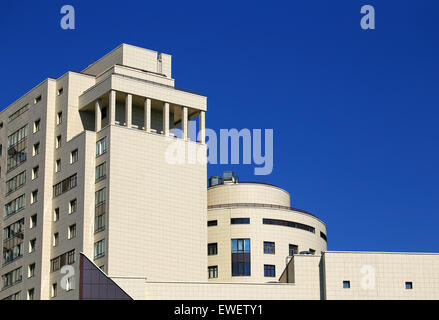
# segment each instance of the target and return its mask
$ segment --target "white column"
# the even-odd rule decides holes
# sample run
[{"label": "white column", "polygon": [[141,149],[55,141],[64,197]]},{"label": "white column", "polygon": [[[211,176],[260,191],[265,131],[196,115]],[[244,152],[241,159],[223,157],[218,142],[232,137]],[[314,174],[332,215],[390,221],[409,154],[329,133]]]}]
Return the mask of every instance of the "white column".
[{"label": "white column", "polygon": [[145,130],[148,132],[150,132],[151,126],[151,99],[147,98],[146,99],[144,105],[144,122]]},{"label": "white column", "polygon": [[129,128],[131,128],[132,122],[132,96],[131,94],[127,94],[126,96],[125,111],[125,118],[126,126]]},{"label": "white column", "polygon": [[95,103],[95,131],[97,132],[101,130],[102,105],[102,103],[101,99],[97,99]]},{"label": "white column", "polygon": [[163,111],[163,134],[166,136],[170,135],[169,134],[169,103],[165,102],[164,104]]},{"label": "white column", "polygon": [[182,107],[182,139],[187,140],[188,138],[188,108],[186,107]]},{"label": "white column", "polygon": [[205,142],[205,111],[201,111],[199,117],[199,129],[200,143],[204,144]]},{"label": "white column", "polygon": [[109,123],[110,125],[114,125],[115,123],[116,103],[116,91],[112,90],[110,90],[109,99]]}]

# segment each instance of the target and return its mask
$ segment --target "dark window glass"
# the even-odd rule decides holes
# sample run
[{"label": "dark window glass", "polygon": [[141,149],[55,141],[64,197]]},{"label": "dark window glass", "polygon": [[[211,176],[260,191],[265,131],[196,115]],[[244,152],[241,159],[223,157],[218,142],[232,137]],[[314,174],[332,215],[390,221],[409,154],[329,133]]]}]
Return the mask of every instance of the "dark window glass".
[{"label": "dark window glass", "polygon": [[207,222],[207,225],[208,227],[213,226],[217,226],[217,220],[211,220]]},{"label": "dark window glass", "polygon": [[343,288],[350,288],[350,281],[343,281]]},{"label": "dark window glass", "polygon": [[250,218],[231,218],[231,224],[250,224]]},{"label": "dark window glass", "polygon": [[273,242],[264,242],[264,254],[275,254],[275,243]]},{"label": "dark window glass", "polygon": [[267,277],[275,277],[275,265],[264,265],[264,276]]},{"label": "dark window glass", "polygon": [[408,289],[413,289],[413,283],[411,282],[405,282],[405,288]]},{"label": "dark window glass", "polygon": [[298,246],[293,244],[289,244],[289,256],[294,256],[292,255],[298,254]]},{"label": "dark window glass", "polygon": [[299,229],[315,233],[315,228],[307,225],[291,221],[282,220],[276,219],[271,219],[263,218],[263,224],[269,224],[274,225],[285,226]]},{"label": "dark window glass", "polygon": [[232,239],[232,276],[251,276],[251,272],[250,243],[250,239]]},{"label": "dark window glass", "polygon": [[217,243],[209,243],[208,246],[208,255],[217,255],[218,251]]}]

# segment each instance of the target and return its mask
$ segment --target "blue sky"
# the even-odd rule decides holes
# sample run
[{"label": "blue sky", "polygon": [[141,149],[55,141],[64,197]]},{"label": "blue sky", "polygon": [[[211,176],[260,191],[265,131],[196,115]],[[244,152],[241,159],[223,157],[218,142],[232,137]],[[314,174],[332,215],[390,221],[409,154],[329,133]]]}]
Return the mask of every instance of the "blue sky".
[{"label": "blue sky", "polygon": [[[0,80],[0,105],[2,109],[48,77],[59,77],[68,70],[79,71],[123,42],[173,54],[173,74],[179,87],[201,92],[208,97],[207,127],[217,130],[224,128],[274,128],[274,170],[270,176],[254,176],[252,166],[209,166],[207,175],[216,175],[227,169],[234,169],[242,180],[263,181],[278,185],[292,193],[292,206],[313,212],[326,222],[328,227],[328,250],[410,251],[438,252],[439,194],[438,148],[439,90],[439,51],[437,14],[439,7],[438,1],[371,1],[252,1],[126,1],[9,1],[3,4],[0,17],[2,76]],[[376,12],[376,30],[363,31],[360,27],[360,7],[366,4],[374,5]],[[65,4],[74,5],[76,12],[76,30],[60,29],[60,7]]]}]

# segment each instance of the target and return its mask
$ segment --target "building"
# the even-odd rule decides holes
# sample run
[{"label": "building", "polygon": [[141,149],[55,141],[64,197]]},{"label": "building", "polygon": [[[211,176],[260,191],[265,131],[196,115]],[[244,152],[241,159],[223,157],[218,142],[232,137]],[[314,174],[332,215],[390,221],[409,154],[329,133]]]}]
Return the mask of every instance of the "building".
[{"label": "building", "polygon": [[[4,215],[0,221],[3,236],[0,299],[340,299],[439,299],[439,254],[403,253],[327,252],[327,225],[311,213],[290,207],[290,197],[287,191],[272,185],[237,181],[238,177],[229,171],[222,177],[212,177],[207,188],[207,169],[204,161],[207,147],[204,138],[207,98],[199,94],[176,88],[172,76],[170,55],[123,44],[80,72],[69,71],[58,79],[47,79],[0,112],[0,205],[4,207]],[[198,122],[199,133],[195,138],[189,135],[189,120]]]}]

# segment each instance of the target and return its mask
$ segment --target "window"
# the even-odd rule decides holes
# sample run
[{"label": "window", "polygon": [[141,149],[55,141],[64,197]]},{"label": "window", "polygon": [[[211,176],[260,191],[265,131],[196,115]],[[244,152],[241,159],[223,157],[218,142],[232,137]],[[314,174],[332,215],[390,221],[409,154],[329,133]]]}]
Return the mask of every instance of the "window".
[{"label": "window", "polygon": [[264,265],[264,277],[275,277],[275,265]]},{"label": "window", "polygon": [[77,208],[77,199],[74,199],[70,201],[69,204],[69,214],[76,212]]},{"label": "window", "polygon": [[3,299],[4,300],[21,300],[21,291],[18,292],[13,294]]},{"label": "window", "polygon": [[22,172],[18,174],[10,179],[6,181],[6,195],[7,195],[15,191],[21,187],[26,183],[26,171],[22,171]]},{"label": "window", "polygon": [[57,113],[56,122],[57,126],[58,125],[62,123],[62,113],[61,111]]},{"label": "window", "polygon": [[97,182],[106,178],[106,162],[101,163],[103,164],[98,165],[95,169],[95,181]]},{"label": "window", "polygon": [[30,229],[31,229],[37,226],[37,214],[35,214],[31,216],[30,219]]},{"label": "window", "polygon": [[218,278],[218,266],[209,266],[208,269],[208,277],[209,279],[214,278]]},{"label": "window", "polygon": [[8,240],[14,238],[23,239],[24,222],[24,218],[21,219],[11,224],[3,229],[3,240]]},{"label": "window", "polygon": [[250,224],[250,218],[231,218],[231,224]]},{"label": "window", "polygon": [[63,88],[62,87],[57,90],[57,95],[60,96],[63,92]]},{"label": "window", "polygon": [[35,133],[39,131],[40,129],[40,119],[39,119],[35,121],[34,120],[33,127],[33,133]]},{"label": "window", "polygon": [[105,239],[102,239],[94,244],[94,259],[97,259],[105,255]]},{"label": "window", "polygon": [[218,251],[217,243],[209,243],[208,246],[208,253],[209,257],[211,255],[217,255]]},{"label": "window", "polygon": [[33,263],[29,265],[28,268],[28,278],[31,278],[35,276],[35,263]]},{"label": "window", "polygon": [[22,210],[25,206],[25,194],[22,194],[22,195],[6,204],[5,207],[5,215],[3,216],[7,217],[16,213]]},{"label": "window", "polygon": [[59,208],[55,208],[54,211],[53,221],[55,222],[59,220]]},{"label": "window", "polygon": [[2,154],[2,145],[0,143],[0,157]]},{"label": "window", "polygon": [[70,163],[72,164],[78,161],[78,149],[76,149],[72,151],[70,155]]},{"label": "window", "polygon": [[68,239],[71,239],[76,237],[76,224],[72,224],[74,225],[69,226],[68,231]]},{"label": "window", "polygon": [[103,109],[102,107],[101,115],[101,119],[103,119],[107,117],[107,109],[105,106]]},{"label": "window", "polygon": [[95,206],[98,206],[106,201],[106,188],[103,188],[95,192]]},{"label": "window", "polygon": [[315,233],[315,228],[307,225],[291,221],[282,220],[274,219],[269,219],[263,218],[263,224],[269,224],[274,225],[285,226],[299,229]]},{"label": "window", "polygon": [[325,240],[326,242],[327,240],[327,236],[322,232],[320,232],[320,234],[321,238]]},{"label": "window", "polygon": [[30,289],[29,288],[27,295],[27,300],[34,300],[34,288]]},{"label": "window", "polygon": [[37,177],[38,179],[39,170],[39,166],[37,166],[33,168],[32,171],[32,180],[36,179]]},{"label": "window", "polygon": [[26,105],[22,107],[9,116],[9,122],[10,122],[14,120],[24,113],[28,110],[29,106],[27,103]]},{"label": "window", "polygon": [[59,233],[57,232],[53,234],[53,245],[54,247],[58,246],[59,242]]},{"label": "window", "polygon": [[35,156],[39,154],[40,148],[40,143],[38,142],[34,144],[33,147],[33,156]]},{"label": "window", "polygon": [[56,162],[55,170],[56,172],[60,172],[61,168],[61,159],[57,159]]},{"label": "window", "polygon": [[29,241],[29,253],[31,253],[35,251],[36,245],[36,238],[35,238]]},{"label": "window", "polygon": [[315,255],[315,250],[310,248],[309,251],[312,255]]},{"label": "window", "polygon": [[413,283],[411,282],[405,282],[405,288],[408,289],[413,289]]},{"label": "window", "polygon": [[22,281],[22,268],[20,267],[18,268],[13,270],[7,273],[2,276],[2,289],[5,289],[14,285]]},{"label": "window", "polygon": [[105,212],[104,214],[100,214],[95,216],[95,233],[102,231],[105,229]]},{"label": "window", "polygon": [[52,298],[57,296],[57,283],[53,283],[51,289],[51,296]]},{"label": "window", "polygon": [[23,256],[24,246],[23,247],[23,242],[20,243],[8,249],[4,248],[3,251],[3,256],[2,260],[3,266],[6,264],[11,262]]},{"label": "window", "polygon": [[56,145],[55,143],[56,148],[60,148],[61,146],[62,139],[61,135],[58,135],[56,138]]},{"label": "window", "polygon": [[102,154],[106,152],[107,148],[106,137],[100,140],[96,143],[96,156],[102,155]]},{"label": "window", "polygon": [[250,263],[250,239],[232,239],[232,276],[250,276],[251,272],[250,271],[251,264]]},{"label": "window", "polygon": [[298,246],[293,244],[289,244],[289,256],[295,256],[293,255],[298,254]]},{"label": "window", "polygon": [[20,144],[27,139],[28,131],[27,125],[22,127],[8,136],[8,150]]},{"label": "window", "polygon": [[51,260],[51,268],[52,272],[58,270],[67,264],[71,265],[72,264],[75,262],[75,251],[74,249],[61,255]]},{"label": "window", "polygon": [[213,226],[217,226],[217,220],[211,220],[207,222],[207,225],[208,227]]},{"label": "window", "polygon": [[264,254],[275,254],[275,242],[264,242]]},{"label": "window", "polygon": [[75,174],[65,179],[53,186],[53,191],[54,197],[56,197],[68,191],[77,186],[77,174]]},{"label": "window", "polygon": [[39,96],[35,97],[34,101],[34,105],[35,104],[41,101],[41,95],[37,95]]},{"label": "window", "polygon": [[347,289],[350,288],[350,281],[343,281],[343,288]]},{"label": "window", "polygon": [[33,192],[32,190],[31,197],[31,204],[32,204],[38,201],[38,190],[34,190]]}]

